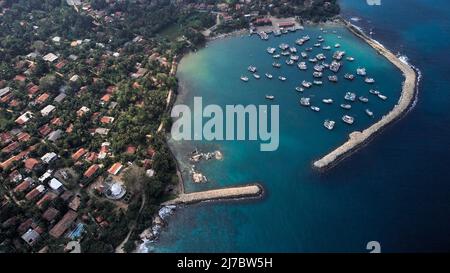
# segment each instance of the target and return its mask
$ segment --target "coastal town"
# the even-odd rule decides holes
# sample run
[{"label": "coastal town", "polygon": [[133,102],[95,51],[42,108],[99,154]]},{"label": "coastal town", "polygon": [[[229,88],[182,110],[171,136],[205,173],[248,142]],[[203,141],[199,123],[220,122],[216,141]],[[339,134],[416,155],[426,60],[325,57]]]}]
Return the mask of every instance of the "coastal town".
[{"label": "coastal town", "polygon": [[[165,132],[170,126],[168,112],[177,92],[176,70],[179,59],[186,52],[202,46],[206,40],[221,34],[252,26],[267,25],[271,18],[290,17],[299,25],[299,16],[316,22],[339,13],[335,1],[309,1],[308,6],[290,5],[290,1],[172,1],[130,1],[97,0],[87,1],[76,0],[16,1],[1,0],[0,5],[0,156],[0,252],[133,252],[140,233],[150,226],[162,203],[180,194],[180,181],[172,154],[167,146]],[[260,187],[250,187],[245,194],[254,195],[260,193]],[[222,155],[217,151],[214,156],[219,160]]]}]

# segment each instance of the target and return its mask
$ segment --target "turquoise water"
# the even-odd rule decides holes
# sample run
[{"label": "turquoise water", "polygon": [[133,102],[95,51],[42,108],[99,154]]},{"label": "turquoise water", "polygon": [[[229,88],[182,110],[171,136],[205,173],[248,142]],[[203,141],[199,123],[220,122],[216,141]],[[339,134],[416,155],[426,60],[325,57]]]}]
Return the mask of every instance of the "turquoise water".
[{"label": "turquoise water", "polygon": [[[382,251],[432,251],[449,250],[450,242],[449,198],[450,190],[448,165],[450,148],[449,116],[445,111],[449,102],[448,81],[444,76],[448,71],[448,57],[439,55],[440,50],[448,49],[448,43],[435,43],[433,39],[423,39],[426,33],[434,34],[442,42],[449,40],[449,21],[442,9],[432,5],[440,2],[448,11],[450,5],[442,1],[383,1],[382,7],[369,7],[362,1],[343,1],[344,16],[351,17],[357,15],[363,19],[356,24],[375,31],[374,37],[392,49],[408,56],[411,62],[420,68],[424,76],[417,106],[405,118],[385,130],[366,147],[328,172],[319,173],[311,168],[312,162],[343,142],[351,131],[364,129],[392,108],[399,96],[402,78],[400,72],[368,46],[341,27],[326,27],[328,34],[320,33],[319,27],[308,27],[305,31],[294,33],[264,42],[255,37],[237,37],[212,42],[206,48],[185,57],[180,64],[178,75],[181,87],[178,103],[191,105],[195,96],[202,96],[204,104],[280,104],[280,148],[275,152],[259,152],[259,142],[210,142],[196,141],[170,142],[185,174],[187,192],[245,183],[251,181],[260,181],[267,191],[264,200],[200,204],[179,209],[170,219],[168,227],[152,250],[160,252],[365,252],[366,243],[373,240],[381,242]],[[298,101],[301,95],[293,89],[304,79],[312,80],[312,66],[306,73],[285,65],[279,71],[272,68],[272,58],[264,50],[269,46],[277,47],[282,41],[290,44],[307,33],[314,40],[320,34],[331,47],[338,41],[347,54],[357,58],[354,63],[347,62],[339,73],[341,80],[337,85],[324,80],[324,86],[305,91],[322,110],[318,113],[299,106]],[[202,163],[197,167],[211,180],[206,184],[192,184],[187,174],[189,167],[187,154],[196,148],[202,151],[222,150],[224,160]],[[376,115],[372,120],[363,112],[367,105],[357,102],[349,113],[357,119],[351,128],[340,121],[340,117],[347,112],[339,107],[347,90],[370,98],[368,106]],[[366,67],[369,74],[377,80],[375,87],[389,97],[386,103],[368,94],[370,87],[359,79],[349,83],[343,79],[343,75],[361,65]],[[250,77],[250,83],[242,83],[239,78],[250,64],[257,66],[263,78],[258,81]],[[265,71],[288,77],[286,82],[263,79]],[[322,127],[323,119],[331,118],[337,121],[335,130],[331,132]],[[321,98],[332,97],[336,102],[331,106],[321,104]],[[270,103],[263,98],[267,94],[276,95],[276,100]],[[427,18],[420,21],[425,16],[419,9],[428,11]],[[406,3],[416,7],[405,11]]]}]

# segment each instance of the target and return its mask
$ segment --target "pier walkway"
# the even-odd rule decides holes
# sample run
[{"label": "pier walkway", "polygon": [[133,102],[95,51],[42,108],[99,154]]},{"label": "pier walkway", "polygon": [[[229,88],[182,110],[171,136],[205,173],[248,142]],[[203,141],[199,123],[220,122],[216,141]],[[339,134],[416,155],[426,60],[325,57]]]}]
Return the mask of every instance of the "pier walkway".
[{"label": "pier walkway", "polygon": [[163,203],[163,205],[167,205],[188,204],[196,203],[204,201],[221,200],[237,199],[244,198],[251,198],[260,197],[263,193],[263,187],[259,184],[255,183],[249,185],[217,189],[198,192],[190,193],[182,193],[176,198]]}]

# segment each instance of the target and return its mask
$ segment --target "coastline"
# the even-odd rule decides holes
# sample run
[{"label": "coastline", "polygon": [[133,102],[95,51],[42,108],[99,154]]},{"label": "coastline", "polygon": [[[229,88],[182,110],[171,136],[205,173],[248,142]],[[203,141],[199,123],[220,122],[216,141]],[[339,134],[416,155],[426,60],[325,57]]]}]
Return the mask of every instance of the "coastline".
[{"label": "coastline", "polygon": [[388,125],[395,121],[406,113],[415,100],[417,88],[417,82],[419,78],[414,68],[405,61],[403,61],[378,42],[372,39],[365,34],[357,27],[342,18],[339,19],[349,31],[359,38],[363,40],[400,70],[403,74],[405,78],[403,83],[401,95],[397,103],[391,111],[385,115],[377,122],[368,128],[362,131],[355,131],[350,134],[348,140],[343,144],[313,163],[314,167],[320,170],[332,167],[360,148],[374,137],[378,133]]}]

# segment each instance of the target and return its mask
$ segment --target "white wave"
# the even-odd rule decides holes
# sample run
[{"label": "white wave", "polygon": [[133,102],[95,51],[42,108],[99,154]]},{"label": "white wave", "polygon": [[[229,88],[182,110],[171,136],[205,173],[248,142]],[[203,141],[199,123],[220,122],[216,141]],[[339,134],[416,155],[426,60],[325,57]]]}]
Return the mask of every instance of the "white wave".
[{"label": "white wave", "polygon": [[159,217],[163,220],[169,216],[173,214],[173,213],[176,208],[176,206],[172,205],[168,205],[170,206],[165,206],[161,208],[158,212]]}]

